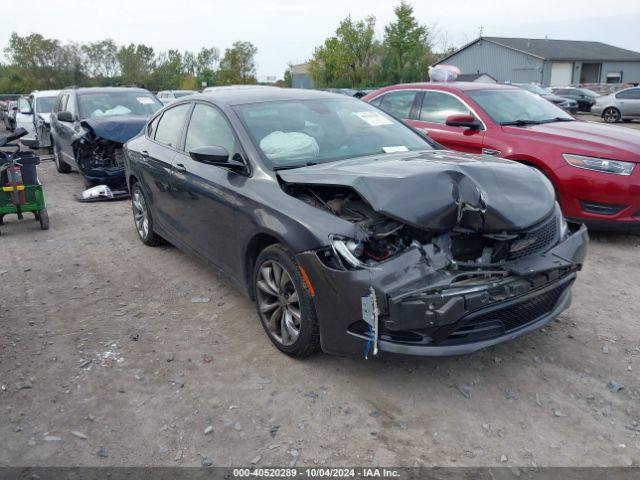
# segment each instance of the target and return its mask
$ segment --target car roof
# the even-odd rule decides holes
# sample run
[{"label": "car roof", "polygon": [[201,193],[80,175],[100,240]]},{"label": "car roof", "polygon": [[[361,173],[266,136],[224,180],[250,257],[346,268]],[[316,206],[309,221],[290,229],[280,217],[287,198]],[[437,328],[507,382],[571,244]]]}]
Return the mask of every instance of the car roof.
[{"label": "car roof", "polygon": [[135,87],[83,87],[71,89],[79,94],[86,93],[104,92],[107,93],[111,93],[127,91],[146,93],[151,93],[147,89]]},{"label": "car roof", "polygon": [[474,82],[454,82],[426,82],[401,84],[383,88],[377,92],[379,92],[400,89],[436,90],[449,91],[464,91],[487,90],[511,90],[519,88],[512,85]]},{"label": "car roof", "polygon": [[33,91],[30,96],[37,97],[44,97],[57,96],[60,92],[62,90],[45,90],[41,91]]},{"label": "car roof", "polygon": [[[345,99],[350,97],[339,94],[308,89],[300,89],[262,86],[244,86],[241,88],[233,88],[221,87],[218,89],[207,91],[200,94],[196,94],[191,97],[195,99],[212,100],[229,105],[235,105],[283,100],[300,100],[323,99]],[[354,101],[360,101],[355,98]]]}]

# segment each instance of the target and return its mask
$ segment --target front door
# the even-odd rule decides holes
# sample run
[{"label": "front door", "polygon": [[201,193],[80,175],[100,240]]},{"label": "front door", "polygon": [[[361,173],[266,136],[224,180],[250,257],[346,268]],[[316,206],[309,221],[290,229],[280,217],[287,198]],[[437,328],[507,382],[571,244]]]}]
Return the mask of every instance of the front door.
[{"label": "front door", "polygon": [[196,103],[190,118],[185,136],[184,147],[174,158],[172,181],[177,209],[181,212],[180,225],[186,241],[193,249],[223,270],[232,272],[237,262],[234,254],[237,250],[236,245],[235,211],[238,199],[235,193],[239,184],[245,181],[246,177],[222,167],[210,165],[193,160],[189,154],[192,149],[203,146],[222,146],[233,156],[239,149],[233,130],[222,112],[210,104]]},{"label": "front door", "polygon": [[420,102],[420,108],[417,109],[415,117],[410,122],[413,126],[426,132],[432,139],[445,146],[454,150],[473,153],[481,153],[483,148],[484,130],[450,126],[446,125],[446,120],[450,115],[459,114],[473,114],[468,107],[455,95],[441,91],[430,90],[425,92]]}]

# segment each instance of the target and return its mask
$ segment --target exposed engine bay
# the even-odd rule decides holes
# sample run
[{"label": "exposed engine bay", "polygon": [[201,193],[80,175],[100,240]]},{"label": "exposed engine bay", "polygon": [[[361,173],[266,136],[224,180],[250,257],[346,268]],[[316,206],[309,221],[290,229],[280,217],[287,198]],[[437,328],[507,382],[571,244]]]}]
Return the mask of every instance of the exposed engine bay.
[{"label": "exposed engine bay", "polygon": [[122,144],[114,141],[98,138],[92,141],[83,140],[79,141],[75,152],[79,168],[88,171],[99,169],[106,169],[123,168],[124,164]]},{"label": "exposed engine bay", "polygon": [[334,268],[351,269],[365,266],[372,267],[414,247],[420,250],[433,268],[438,269],[448,268],[454,270],[489,269],[499,268],[507,262],[541,251],[552,246],[561,238],[562,219],[555,213],[538,225],[521,232],[509,232],[485,233],[460,226],[454,227],[448,233],[409,225],[375,211],[353,188],[312,185],[286,185],[285,190],[293,196],[315,207],[324,209],[341,218],[355,224],[356,228],[354,238],[332,238],[333,252],[326,252],[325,261]]}]

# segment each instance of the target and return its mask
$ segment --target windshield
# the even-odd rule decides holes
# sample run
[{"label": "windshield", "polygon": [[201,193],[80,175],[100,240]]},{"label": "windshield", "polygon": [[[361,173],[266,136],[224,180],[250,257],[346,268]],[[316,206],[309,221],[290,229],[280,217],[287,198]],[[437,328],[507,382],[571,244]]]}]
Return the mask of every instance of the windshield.
[{"label": "windshield", "polygon": [[532,84],[518,84],[517,86],[523,89],[528,91],[539,95],[544,95],[549,93],[542,88],[536,85]]},{"label": "windshield", "polygon": [[179,98],[197,93],[194,91],[174,91],[174,96],[175,98]]},{"label": "windshield", "polygon": [[424,139],[405,125],[380,110],[361,101],[348,98],[347,99],[293,100],[241,105],[236,110],[255,143],[274,168],[288,168],[318,163],[324,163],[346,158],[361,156],[417,150],[430,150],[434,148]]},{"label": "windshield", "polygon": [[53,96],[49,97],[36,97],[36,113],[50,113],[52,110],[58,96]]},{"label": "windshield", "polygon": [[80,117],[84,119],[89,118],[97,118],[107,116],[127,115],[142,116],[146,117],[150,116],[163,106],[153,95],[148,92],[134,91],[123,91],[121,92],[106,92],[84,93],[79,95],[79,103]]},{"label": "windshield", "polygon": [[496,123],[503,124],[534,123],[546,123],[555,121],[574,120],[571,116],[550,102],[539,96],[523,90],[480,90],[470,91],[469,95]]}]

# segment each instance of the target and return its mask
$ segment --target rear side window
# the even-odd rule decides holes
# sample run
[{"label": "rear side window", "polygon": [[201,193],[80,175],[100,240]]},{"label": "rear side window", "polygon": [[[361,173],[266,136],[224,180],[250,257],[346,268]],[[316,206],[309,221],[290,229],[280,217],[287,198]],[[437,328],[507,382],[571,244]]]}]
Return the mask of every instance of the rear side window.
[{"label": "rear side window", "polygon": [[191,104],[182,104],[166,110],[160,119],[155,134],[155,140],[176,149],[178,144],[185,119]]},{"label": "rear side window", "polygon": [[421,121],[444,124],[448,116],[456,114],[466,114],[470,113],[468,108],[459,100],[455,97],[445,93],[434,91],[427,91],[423,98],[420,116]]},{"label": "rear side window", "polygon": [[196,104],[188,128],[185,141],[185,151],[188,152],[195,148],[202,146],[223,146],[232,156],[235,150],[235,138],[232,129],[222,113],[215,108],[211,106],[203,104]]},{"label": "rear side window", "polygon": [[623,91],[617,94],[616,93],[616,98],[621,99],[631,99],[640,100],[640,89],[631,89],[629,90]]},{"label": "rear side window", "polygon": [[384,110],[399,118],[404,119],[409,118],[411,109],[417,93],[416,91],[402,90],[395,91],[385,94],[379,104],[380,107]]}]

